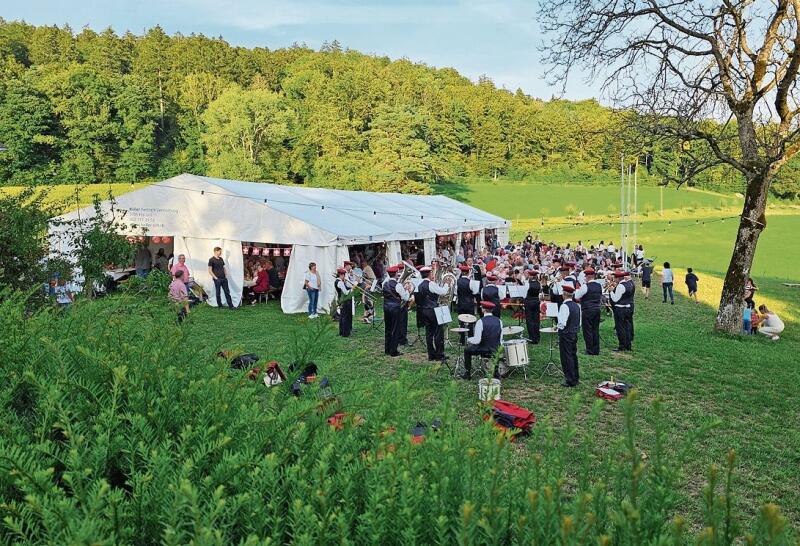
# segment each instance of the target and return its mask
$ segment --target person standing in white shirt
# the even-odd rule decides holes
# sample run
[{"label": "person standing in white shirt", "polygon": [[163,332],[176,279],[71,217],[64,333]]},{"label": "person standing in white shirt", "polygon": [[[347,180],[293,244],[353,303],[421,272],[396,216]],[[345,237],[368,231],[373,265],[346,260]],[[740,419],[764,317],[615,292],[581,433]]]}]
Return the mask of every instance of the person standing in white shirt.
[{"label": "person standing in white shirt", "polygon": [[667,303],[667,295],[669,294],[670,303],[674,305],[673,286],[674,280],[674,276],[669,262],[664,262],[663,267],[664,268],[661,274],[661,282],[663,294],[663,303]]},{"label": "person standing in white shirt", "polygon": [[321,283],[321,279],[315,263],[311,262],[309,265],[309,270],[305,273],[304,280],[304,288],[307,292],[309,298],[308,309],[308,318],[313,319],[318,317],[317,311],[317,307]]},{"label": "person standing in white shirt", "polygon": [[561,386],[572,388],[577,386],[579,382],[579,377],[577,349],[577,342],[581,321],[581,310],[579,305],[572,300],[575,289],[572,285],[566,284],[562,286],[564,302],[559,309],[557,320],[557,325],[559,340],[559,350],[562,369],[566,380]]}]

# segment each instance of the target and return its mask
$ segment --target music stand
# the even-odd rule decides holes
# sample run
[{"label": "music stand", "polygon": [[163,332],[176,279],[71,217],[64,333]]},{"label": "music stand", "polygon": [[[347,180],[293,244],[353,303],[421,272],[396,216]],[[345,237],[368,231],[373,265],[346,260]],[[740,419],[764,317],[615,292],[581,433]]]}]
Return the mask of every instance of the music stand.
[{"label": "music stand", "polygon": [[548,302],[546,312],[547,317],[553,319],[553,326],[549,328],[540,328],[540,332],[548,334],[549,338],[548,350],[549,356],[548,360],[545,364],[540,375],[540,380],[544,375],[557,376],[562,375],[563,371],[556,364],[553,357],[555,338],[558,334],[556,320],[558,313],[558,304]]}]

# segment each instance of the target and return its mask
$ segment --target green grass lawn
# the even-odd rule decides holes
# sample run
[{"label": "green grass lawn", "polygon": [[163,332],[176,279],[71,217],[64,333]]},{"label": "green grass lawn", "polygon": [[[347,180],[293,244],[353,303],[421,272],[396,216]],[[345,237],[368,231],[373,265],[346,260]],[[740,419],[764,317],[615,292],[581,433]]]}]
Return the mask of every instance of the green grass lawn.
[{"label": "green grass lawn", "polygon": [[[588,216],[592,215],[619,214],[620,206],[620,186],[583,184],[563,185],[505,182],[501,181],[496,183],[438,184],[434,186],[434,191],[514,221],[527,218],[562,217],[567,215],[567,207],[573,205],[576,213],[584,212]],[[728,196],[685,188],[668,187],[663,189],[663,210],[694,208],[711,208],[740,206],[741,200],[732,195]],[[641,185],[638,189],[639,212],[647,210],[658,211],[661,205],[661,188]]]},{"label": "green grass lawn", "polygon": [[[658,297],[637,300],[635,351],[632,356],[617,356],[609,350],[615,345],[611,318],[602,323],[602,356],[580,358],[581,386],[573,392],[560,388],[558,377],[539,377],[538,371],[547,357],[547,344],[532,347],[532,375],[526,383],[520,376],[503,381],[503,398],[533,409],[540,421],[563,426],[573,394],[580,398],[579,425],[586,422],[593,401],[593,385],[611,376],[637,385],[642,401],[637,410],[643,434],[639,448],[646,454],[654,449],[649,402],[662,397],[668,420],[669,449],[676,451],[689,441],[683,473],[683,511],[695,524],[701,520],[699,497],[710,464],[723,465],[729,448],[737,451],[736,505],[751,517],[764,502],[778,502],[796,528],[800,523],[800,492],[795,485],[800,481],[800,415],[797,410],[795,391],[800,375],[796,357],[800,344],[796,321],[791,324],[779,343],[756,337],[733,339],[711,333],[714,309],[706,304],[696,305],[679,295],[675,306],[663,305]],[[338,338],[319,360],[324,374],[332,378],[338,390],[367,389],[404,371],[422,371],[418,388],[432,398],[440,397],[450,380],[445,372],[424,361],[425,353],[421,342],[406,350],[401,359],[388,359],[382,355],[383,332],[357,323],[352,339]],[[214,348],[240,348],[285,363],[291,353],[289,340],[306,327],[306,317],[283,315],[275,302],[232,312],[200,307],[191,317],[187,326],[191,337]],[[621,406],[608,402],[594,431],[600,444],[615,445],[623,429]],[[457,382],[457,410],[467,428],[477,423],[476,386],[474,382]],[[709,280],[702,285],[707,301],[715,301],[721,283]],[[522,443],[517,456],[526,459],[543,447]],[[696,430],[714,421],[717,426],[702,438],[691,439]],[[769,286],[765,295],[775,298]]]}]

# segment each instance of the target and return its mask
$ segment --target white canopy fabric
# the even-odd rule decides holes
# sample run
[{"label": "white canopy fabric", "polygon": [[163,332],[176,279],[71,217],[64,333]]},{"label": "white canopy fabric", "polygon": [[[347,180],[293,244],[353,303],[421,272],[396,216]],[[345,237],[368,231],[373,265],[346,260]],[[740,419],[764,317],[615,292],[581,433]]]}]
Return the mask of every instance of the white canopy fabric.
[{"label": "white canopy fabric", "polygon": [[[243,280],[243,263],[241,254],[235,256],[238,242],[246,241],[293,245],[281,302],[284,312],[306,312],[307,297],[302,289],[302,279],[310,261],[316,261],[323,283],[318,309],[328,311],[334,296],[333,273],[347,254],[347,245],[386,242],[390,257],[399,252],[399,241],[424,239],[427,260],[437,235],[492,229],[507,233],[510,221],[446,197],[364,192],[245,182],[183,174],[116,197],[116,209],[125,211],[124,223],[137,226],[124,231],[123,235],[141,235],[145,228],[150,235],[169,235],[175,237],[175,253],[187,253],[187,264],[193,277],[204,286],[215,304],[213,285],[207,271],[207,262],[214,246],[221,246],[232,277],[230,281],[234,304],[238,304]],[[92,206],[63,215],[61,219],[88,218],[95,214]],[[102,207],[108,211],[112,204],[105,202]]]}]

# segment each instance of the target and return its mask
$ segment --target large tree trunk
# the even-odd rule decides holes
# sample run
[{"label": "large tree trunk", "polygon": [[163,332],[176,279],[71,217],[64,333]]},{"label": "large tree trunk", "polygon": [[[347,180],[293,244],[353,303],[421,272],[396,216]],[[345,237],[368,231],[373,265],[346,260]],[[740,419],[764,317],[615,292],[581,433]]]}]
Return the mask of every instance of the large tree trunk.
[{"label": "large tree trunk", "polygon": [[755,179],[748,180],[747,191],[733,252],[725,278],[720,302],[715,324],[715,330],[736,334],[742,331],[742,312],[744,304],[744,289],[750,273],[759,237],[766,225],[765,212],[769,185],[772,177],[772,173],[758,175]]}]

